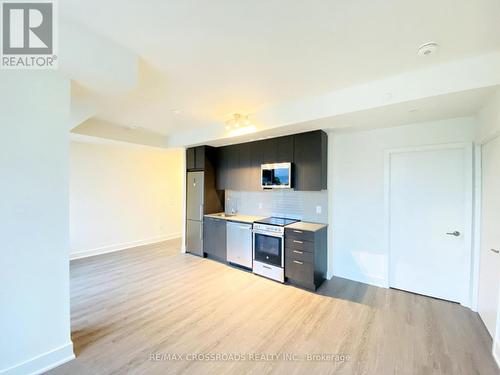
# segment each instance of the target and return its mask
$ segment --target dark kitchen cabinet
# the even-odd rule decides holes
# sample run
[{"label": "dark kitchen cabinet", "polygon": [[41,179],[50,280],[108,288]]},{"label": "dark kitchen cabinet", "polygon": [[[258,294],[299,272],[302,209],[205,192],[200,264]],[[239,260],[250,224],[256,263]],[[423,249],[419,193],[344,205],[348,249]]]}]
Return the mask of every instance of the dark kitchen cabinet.
[{"label": "dark kitchen cabinet", "polygon": [[239,145],[229,145],[228,148],[228,158],[227,165],[228,171],[227,184],[226,189],[233,190],[241,190],[240,187],[239,181],[241,173],[239,166]]},{"label": "dark kitchen cabinet", "polygon": [[217,150],[217,162],[216,185],[217,189],[223,190],[227,189],[229,176],[228,173],[228,165],[229,151],[228,147],[219,147]]},{"label": "dark kitchen cabinet", "polygon": [[236,186],[238,190],[246,191],[251,190],[252,179],[251,172],[251,143],[244,143],[239,145],[238,144],[239,154],[238,152],[239,160],[239,168],[237,176],[237,182]]},{"label": "dark kitchen cabinet", "polygon": [[[311,132],[288,136],[273,138],[252,142],[220,147],[217,150],[217,160],[216,183],[217,189],[250,191],[261,190],[261,165],[270,163],[293,162],[293,189],[307,191],[322,190],[327,188],[327,135],[322,131]],[[195,163],[198,158],[195,154]]]},{"label": "dark kitchen cabinet", "polygon": [[249,190],[255,191],[262,190],[261,181],[261,164],[263,164],[263,154],[264,144],[259,141],[255,142],[250,142],[250,162],[249,179],[250,181],[249,186]]},{"label": "dark kitchen cabinet", "polygon": [[226,262],[227,255],[226,232],[226,221],[223,219],[218,219],[210,217],[204,217],[203,230],[203,246],[204,252],[207,256],[215,259],[221,261]]},{"label": "dark kitchen cabinet", "polygon": [[206,150],[206,146],[199,146],[195,147],[189,148],[186,151],[186,169],[189,171],[195,171],[204,170],[205,168]]},{"label": "dark kitchen cabinet", "polygon": [[294,176],[293,178],[295,190],[308,191],[317,191],[327,189],[327,134],[321,130],[304,133],[294,135]]},{"label": "dark kitchen cabinet", "polygon": [[327,268],[327,228],[326,226],[316,231],[299,230],[291,228],[285,228],[285,275],[289,283],[304,288],[312,290],[316,290],[326,278]]},{"label": "dark kitchen cabinet", "polygon": [[262,164],[275,163],[277,158],[277,143],[276,138],[269,138],[271,139],[267,139],[260,141],[256,143],[260,143],[260,147],[262,154]]},{"label": "dark kitchen cabinet", "polygon": [[186,169],[189,170],[194,170],[195,168],[195,148],[188,148],[186,151]]},{"label": "dark kitchen cabinet", "polygon": [[294,152],[294,136],[286,136],[282,137],[276,138],[276,162],[280,163],[281,162],[293,162]]},{"label": "dark kitchen cabinet", "polygon": [[256,142],[259,147],[261,155],[261,164],[272,163],[293,162],[294,139],[293,136],[286,136],[282,137],[272,138]]},{"label": "dark kitchen cabinet", "polygon": [[200,170],[204,170],[205,168],[205,154],[206,150],[205,146],[199,146],[195,148],[195,169]]}]

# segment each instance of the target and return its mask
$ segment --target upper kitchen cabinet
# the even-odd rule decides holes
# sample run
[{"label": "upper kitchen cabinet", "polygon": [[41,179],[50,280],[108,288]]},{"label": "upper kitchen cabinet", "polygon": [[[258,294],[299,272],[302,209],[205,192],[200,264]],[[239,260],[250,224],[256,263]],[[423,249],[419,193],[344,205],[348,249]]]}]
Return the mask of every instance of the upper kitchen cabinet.
[{"label": "upper kitchen cabinet", "polygon": [[228,168],[229,158],[229,147],[219,147],[217,150],[217,160],[216,167],[217,172],[216,175],[216,189],[223,190],[228,189],[229,181],[229,172]]},{"label": "upper kitchen cabinet", "polygon": [[199,147],[194,147],[186,149],[186,168],[188,171],[205,170],[206,146],[197,146]]},{"label": "upper kitchen cabinet", "polygon": [[261,190],[261,164],[273,163],[290,162],[294,163],[294,190],[321,190],[326,189],[327,149],[327,135],[322,130],[294,135],[267,139],[258,141],[219,147],[217,151],[216,173],[217,177],[216,182],[217,189],[224,190],[233,190],[250,191]]},{"label": "upper kitchen cabinet", "polygon": [[238,144],[239,158],[239,172],[237,175],[237,182],[236,186],[238,190],[248,191],[249,190],[253,190],[254,181],[252,181],[253,176],[252,175],[251,145],[251,143],[244,143],[239,145]]},{"label": "upper kitchen cabinet", "polygon": [[294,154],[294,136],[286,136],[282,137],[276,138],[276,163],[287,162],[293,162]]},{"label": "upper kitchen cabinet", "polygon": [[293,162],[293,157],[294,141],[293,136],[286,136],[282,137],[272,138],[256,142],[255,142],[260,150],[261,156],[261,163],[264,164],[272,163],[289,162]]},{"label": "upper kitchen cabinet", "polygon": [[304,191],[317,191],[327,189],[327,134],[322,130],[293,135],[294,139],[294,189]]},{"label": "upper kitchen cabinet", "polygon": [[186,169],[189,170],[194,170],[195,168],[195,148],[188,148],[186,151]]},{"label": "upper kitchen cabinet", "polygon": [[226,164],[227,170],[227,174],[226,189],[235,190],[241,190],[240,177],[241,179],[242,172],[239,167],[240,163],[240,150],[239,145],[231,145],[226,147],[228,148],[227,155],[228,158]]}]

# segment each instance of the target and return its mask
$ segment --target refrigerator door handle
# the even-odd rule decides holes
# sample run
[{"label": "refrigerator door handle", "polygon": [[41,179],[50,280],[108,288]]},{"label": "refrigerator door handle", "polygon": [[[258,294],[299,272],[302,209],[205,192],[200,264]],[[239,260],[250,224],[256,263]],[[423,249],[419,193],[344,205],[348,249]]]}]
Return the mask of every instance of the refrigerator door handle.
[{"label": "refrigerator door handle", "polygon": [[200,221],[204,220],[203,219],[203,205],[200,205]]}]

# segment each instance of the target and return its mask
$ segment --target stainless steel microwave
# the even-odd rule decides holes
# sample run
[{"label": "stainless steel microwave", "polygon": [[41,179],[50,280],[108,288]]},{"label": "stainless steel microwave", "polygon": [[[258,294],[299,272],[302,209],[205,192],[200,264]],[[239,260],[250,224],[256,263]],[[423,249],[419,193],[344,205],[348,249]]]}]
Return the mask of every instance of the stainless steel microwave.
[{"label": "stainless steel microwave", "polygon": [[288,163],[261,164],[261,185],[263,189],[282,188],[292,188],[292,163],[286,162]]}]

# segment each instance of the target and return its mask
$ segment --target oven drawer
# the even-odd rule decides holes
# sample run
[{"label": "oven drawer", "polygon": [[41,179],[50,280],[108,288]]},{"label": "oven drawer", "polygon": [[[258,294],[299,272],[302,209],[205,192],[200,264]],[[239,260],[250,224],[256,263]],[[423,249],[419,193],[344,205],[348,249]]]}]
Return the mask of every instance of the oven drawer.
[{"label": "oven drawer", "polygon": [[285,241],[285,247],[289,249],[298,250],[308,252],[313,252],[314,250],[314,242],[305,241],[303,240],[299,240],[295,238],[289,238],[287,237]]},{"label": "oven drawer", "polygon": [[286,259],[295,260],[297,260],[303,262],[314,263],[314,256],[312,252],[308,252],[291,248],[286,248],[285,253],[285,255]]},{"label": "oven drawer", "polygon": [[306,241],[314,241],[314,232],[295,229],[289,228],[285,228],[285,234],[286,238],[297,239],[297,240]]},{"label": "oven drawer", "polygon": [[313,264],[296,260],[291,259],[287,259],[285,266],[285,275],[288,279],[290,283],[299,285],[300,286],[311,289],[315,290],[314,277],[314,268]]}]

